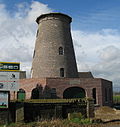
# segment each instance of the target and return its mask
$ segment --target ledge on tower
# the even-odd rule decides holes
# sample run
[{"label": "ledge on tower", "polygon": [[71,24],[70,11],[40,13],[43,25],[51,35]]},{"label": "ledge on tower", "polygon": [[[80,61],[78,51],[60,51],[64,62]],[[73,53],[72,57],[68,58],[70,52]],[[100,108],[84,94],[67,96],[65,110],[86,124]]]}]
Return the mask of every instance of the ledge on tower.
[{"label": "ledge on tower", "polygon": [[69,16],[65,14],[61,13],[54,12],[52,13],[43,14],[38,17],[37,17],[36,21],[39,25],[39,20],[40,20],[46,17],[52,17],[61,16],[68,19],[70,24],[72,22],[72,18]]}]

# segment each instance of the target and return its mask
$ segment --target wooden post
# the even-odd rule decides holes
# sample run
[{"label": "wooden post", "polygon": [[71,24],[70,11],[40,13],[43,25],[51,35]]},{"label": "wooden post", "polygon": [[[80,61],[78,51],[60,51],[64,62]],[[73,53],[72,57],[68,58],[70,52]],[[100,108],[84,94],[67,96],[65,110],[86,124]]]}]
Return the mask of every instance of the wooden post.
[{"label": "wooden post", "polygon": [[15,99],[15,90],[14,92],[14,101]]},{"label": "wooden post", "polygon": [[89,118],[93,118],[94,116],[94,100],[89,98],[87,100],[87,110],[86,108],[87,112],[87,117]]},{"label": "wooden post", "polygon": [[15,111],[16,115],[15,114],[16,118],[15,121],[18,122],[24,121],[24,103],[20,102],[22,103],[17,103],[16,101],[16,113]]}]

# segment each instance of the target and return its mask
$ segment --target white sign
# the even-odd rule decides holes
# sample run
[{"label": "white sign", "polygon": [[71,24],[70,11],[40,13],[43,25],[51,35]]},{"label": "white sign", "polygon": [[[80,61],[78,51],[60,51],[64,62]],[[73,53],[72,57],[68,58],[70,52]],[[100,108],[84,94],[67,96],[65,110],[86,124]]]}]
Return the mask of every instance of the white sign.
[{"label": "white sign", "polygon": [[80,84],[80,80],[70,80],[69,84],[70,82],[70,85],[79,85]]},{"label": "white sign", "polygon": [[4,92],[0,91],[0,108],[8,108],[8,92]]},{"label": "white sign", "polygon": [[19,87],[19,82],[18,84],[19,78],[19,72],[0,72],[0,91],[18,91]]}]

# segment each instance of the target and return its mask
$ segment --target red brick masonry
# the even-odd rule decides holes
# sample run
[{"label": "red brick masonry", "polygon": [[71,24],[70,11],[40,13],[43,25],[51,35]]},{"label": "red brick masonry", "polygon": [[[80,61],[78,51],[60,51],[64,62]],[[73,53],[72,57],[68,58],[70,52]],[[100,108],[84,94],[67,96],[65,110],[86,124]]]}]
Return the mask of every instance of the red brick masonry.
[{"label": "red brick masonry", "polygon": [[[111,106],[113,102],[113,98],[112,83],[111,81],[106,80],[98,78],[42,78],[36,79],[30,78],[32,79],[21,79],[20,82],[20,88],[24,89],[26,93],[26,99],[30,99],[31,97],[32,89],[33,91],[34,87],[35,89],[37,84],[41,84],[44,88],[46,85],[51,88],[56,88],[57,96],[61,98],[63,98],[63,93],[67,88],[72,87],[79,87],[84,89],[86,94],[86,97],[88,97],[92,98],[93,94],[92,92],[93,88],[96,88],[96,104],[101,106],[105,105],[107,106]],[[17,98],[16,97],[16,93],[11,93],[11,99]],[[107,95],[105,94],[107,89]],[[106,100],[106,95],[108,99]]]}]

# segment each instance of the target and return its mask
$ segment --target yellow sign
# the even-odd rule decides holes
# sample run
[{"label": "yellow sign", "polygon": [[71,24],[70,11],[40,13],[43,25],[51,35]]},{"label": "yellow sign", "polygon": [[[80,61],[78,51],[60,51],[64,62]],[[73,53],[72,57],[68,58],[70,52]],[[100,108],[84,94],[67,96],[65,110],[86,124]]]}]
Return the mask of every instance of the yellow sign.
[{"label": "yellow sign", "polygon": [[20,69],[20,63],[14,62],[0,62],[0,71],[19,71]]}]

